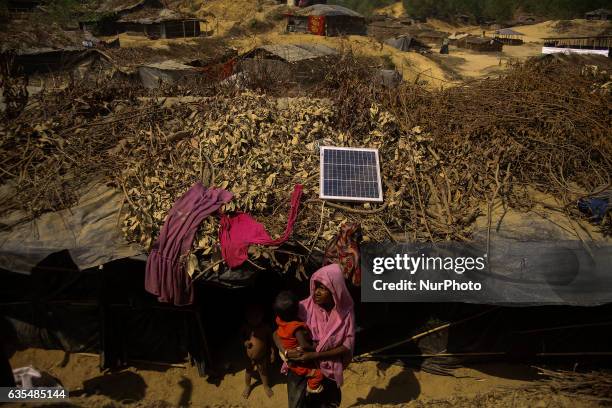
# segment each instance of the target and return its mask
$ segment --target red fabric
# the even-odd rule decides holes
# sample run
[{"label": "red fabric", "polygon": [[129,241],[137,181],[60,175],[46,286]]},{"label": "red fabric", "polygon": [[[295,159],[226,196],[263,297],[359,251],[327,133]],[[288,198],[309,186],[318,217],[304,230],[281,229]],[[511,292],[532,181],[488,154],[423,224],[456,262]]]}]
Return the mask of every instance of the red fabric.
[{"label": "red fabric", "polygon": [[304,322],[296,321],[286,322],[278,317],[276,319],[276,323],[278,327],[276,331],[278,337],[284,349],[296,349],[299,345],[296,337],[295,336],[295,331],[299,328],[305,328],[307,331],[307,327]]},{"label": "red fabric", "polygon": [[291,207],[289,212],[287,226],[282,236],[276,239],[272,239],[262,224],[258,222],[249,215],[244,213],[240,213],[231,217],[226,214],[222,215],[220,226],[219,237],[223,259],[230,268],[234,268],[240,266],[248,257],[248,247],[253,244],[266,245],[280,245],[288,239],[291,233],[298,214],[299,204],[303,188],[302,184],[297,184],[294,189],[291,199]]},{"label": "red fabric", "polygon": [[322,383],[324,377],[320,369],[314,367],[314,363],[305,363],[310,367],[302,366],[297,366],[291,365],[287,368],[298,376],[307,377],[307,385],[310,390],[317,390]]},{"label": "red fabric", "polygon": [[[295,331],[300,328],[308,329],[307,325],[303,322],[299,321],[294,321],[286,322],[278,317],[276,319],[277,328],[276,333],[282,345],[285,350],[296,349],[299,345],[299,344],[295,335]],[[324,377],[322,373],[313,362],[309,362],[302,365],[297,365],[294,363],[288,365],[288,369],[300,376],[307,376],[308,387],[312,390],[316,390],[321,384]]]},{"label": "red fabric", "polygon": [[324,257],[323,265],[335,263],[339,264],[342,270],[345,279],[351,282],[356,286],[360,286],[361,280],[360,258],[359,245],[362,239],[361,226],[357,223],[345,223],[340,228],[338,235],[329,242],[326,249]]},{"label": "red fabric", "polygon": [[325,33],[325,17],[323,16],[309,16],[308,19],[308,29],[311,34],[320,35],[324,35]]}]

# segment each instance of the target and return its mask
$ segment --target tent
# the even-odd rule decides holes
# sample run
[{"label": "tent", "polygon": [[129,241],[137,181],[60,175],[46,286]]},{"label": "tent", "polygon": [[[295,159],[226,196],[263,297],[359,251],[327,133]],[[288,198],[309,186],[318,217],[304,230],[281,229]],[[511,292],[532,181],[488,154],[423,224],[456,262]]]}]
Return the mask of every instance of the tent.
[{"label": "tent", "polygon": [[429,49],[428,47],[417,39],[413,37],[407,36],[399,36],[401,37],[391,38],[385,41],[385,44],[389,45],[393,47],[402,51],[418,50]]},{"label": "tent", "polygon": [[145,88],[150,89],[158,88],[162,84],[174,84],[184,79],[189,78],[197,77],[201,70],[197,68],[176,60],[167,60],[162,62],[143,65],[138,67],[138,74],[142,83]]},{"label": "tent", "polygon": [[[256,274],[253,270],[242,268],[211,274],[194,282],[199,301],[192,306],[178,307],[161,303],[144,289],[146,257],[142,248],[126,242],[119,227],[124,195],[113,187],[97,182],[86,189],[76,205],[69,209],[48,213],[30,221],[17,211],[0,220],[3,227],[0,238],[0,338],[15,347],[34,347],[63,350],[69,353],[99,353],[101,370],[141,361],[160,362],[193,362],[202,376],[213,360],[209,352],[210,343],[219,348],[228,342],[223,332],[210,330],[241,322],[246,297],[244,288],[255,285]],[[258,292],[270,291],[265,300],[269,303],[276,290],[274,275],[263,276],[264,282]],[[11,194],[6,185],[1,188],[3,194]],[[224,313],[218,314],[218,305],[223,305]]]},{"label": "tent", "polygon": [[319,64],[339,54],[336,50],[322,44],[280,44],[278,45],[265,45],[255,48],[243,55],[238,65],[237,70],[244,73],[252,80],[264,80],[268,78],[282,81],[306,83],[320,78],[323,73],[318,68]]},{"label": "tent", "polygon": [[95,49],[88,49],[84,47],[68,46],[61,48],[31,48],[16,51],[12,62],[15,69],[26,74],[44,73],[75,69],[83,65],[90,65],[95,62],[107,62],[108,58],[105,54]]}]

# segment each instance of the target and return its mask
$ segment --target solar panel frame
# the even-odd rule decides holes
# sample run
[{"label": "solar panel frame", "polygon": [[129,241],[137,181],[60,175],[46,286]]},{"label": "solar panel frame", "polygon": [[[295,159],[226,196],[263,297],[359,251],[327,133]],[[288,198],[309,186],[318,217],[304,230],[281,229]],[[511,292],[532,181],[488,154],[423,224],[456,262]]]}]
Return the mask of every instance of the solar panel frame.
[{"label": "solar panel frame", "polygon": [[[379,149],[369,148],[336,147],[334,146],[320,146],[320,191],[319,198],[326,200],[351,201],[356,202],[383,202],[382,183],[380,171]],[[358,152],[369,152],[373,153],[375,160],[375,165],[370,165],[367,167],[375,167],[376,172],[375,176],[376,188],[376,196],[372,197],[343,195],[336,195],[326,194],[325,187],[325,152],[334,150]],[[364,181],[359,180],[362,184]]]}]

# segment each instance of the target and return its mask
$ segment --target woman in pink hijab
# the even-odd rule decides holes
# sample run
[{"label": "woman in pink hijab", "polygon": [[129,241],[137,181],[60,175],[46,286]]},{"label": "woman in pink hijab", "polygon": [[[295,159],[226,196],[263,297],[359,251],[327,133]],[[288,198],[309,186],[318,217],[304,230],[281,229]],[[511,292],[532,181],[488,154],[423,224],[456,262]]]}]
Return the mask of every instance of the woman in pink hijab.
[{"label": "woman in pink hijab", "polygon": [[[306,395],[306,378],[298,376],[289,371],[287,386],[288,392],[289,408],[316,407],[336,407],[340,405],[341,397],[340,387],[343,383],[343,371],[352,359],[354,349],[355,329],[353,301],[346,285],[340,266],[335,263],[324,267],[315,272],[310,279],[310,296],[299,303],[299,318],[306,323],[311,332],[315,351],[287,350],[286,355],[289,361],[304,362],[313,361],[317,362],[324,377],[322,393]],[[284,354],[285,350],[278,343],[275,338],[279,351]]]}]

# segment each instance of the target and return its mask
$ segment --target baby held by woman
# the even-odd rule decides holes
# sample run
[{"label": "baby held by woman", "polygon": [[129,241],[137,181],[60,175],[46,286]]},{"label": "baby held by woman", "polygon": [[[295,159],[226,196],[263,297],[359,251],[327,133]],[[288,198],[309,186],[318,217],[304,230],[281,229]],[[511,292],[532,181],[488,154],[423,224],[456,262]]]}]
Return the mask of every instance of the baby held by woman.
[{"label": "baby held by woman", "polygon": [[277,316],[276,319],[277,328],[276,333],[285,350],[281,357],[287,363],[288,369],[297,375],[307,377],[307,392],[312,393],[320,393],[323,389],[322,384],[323,376],[320,370],[314,362],[305,362],[299,363],[288,361],[287,356],[287,350],[315,351],[312,341],[311,333],[307,325],[298,319],[299,302],[295,295],[289,291],[282,291],[276,298],[274,305],[274,310]]}]

